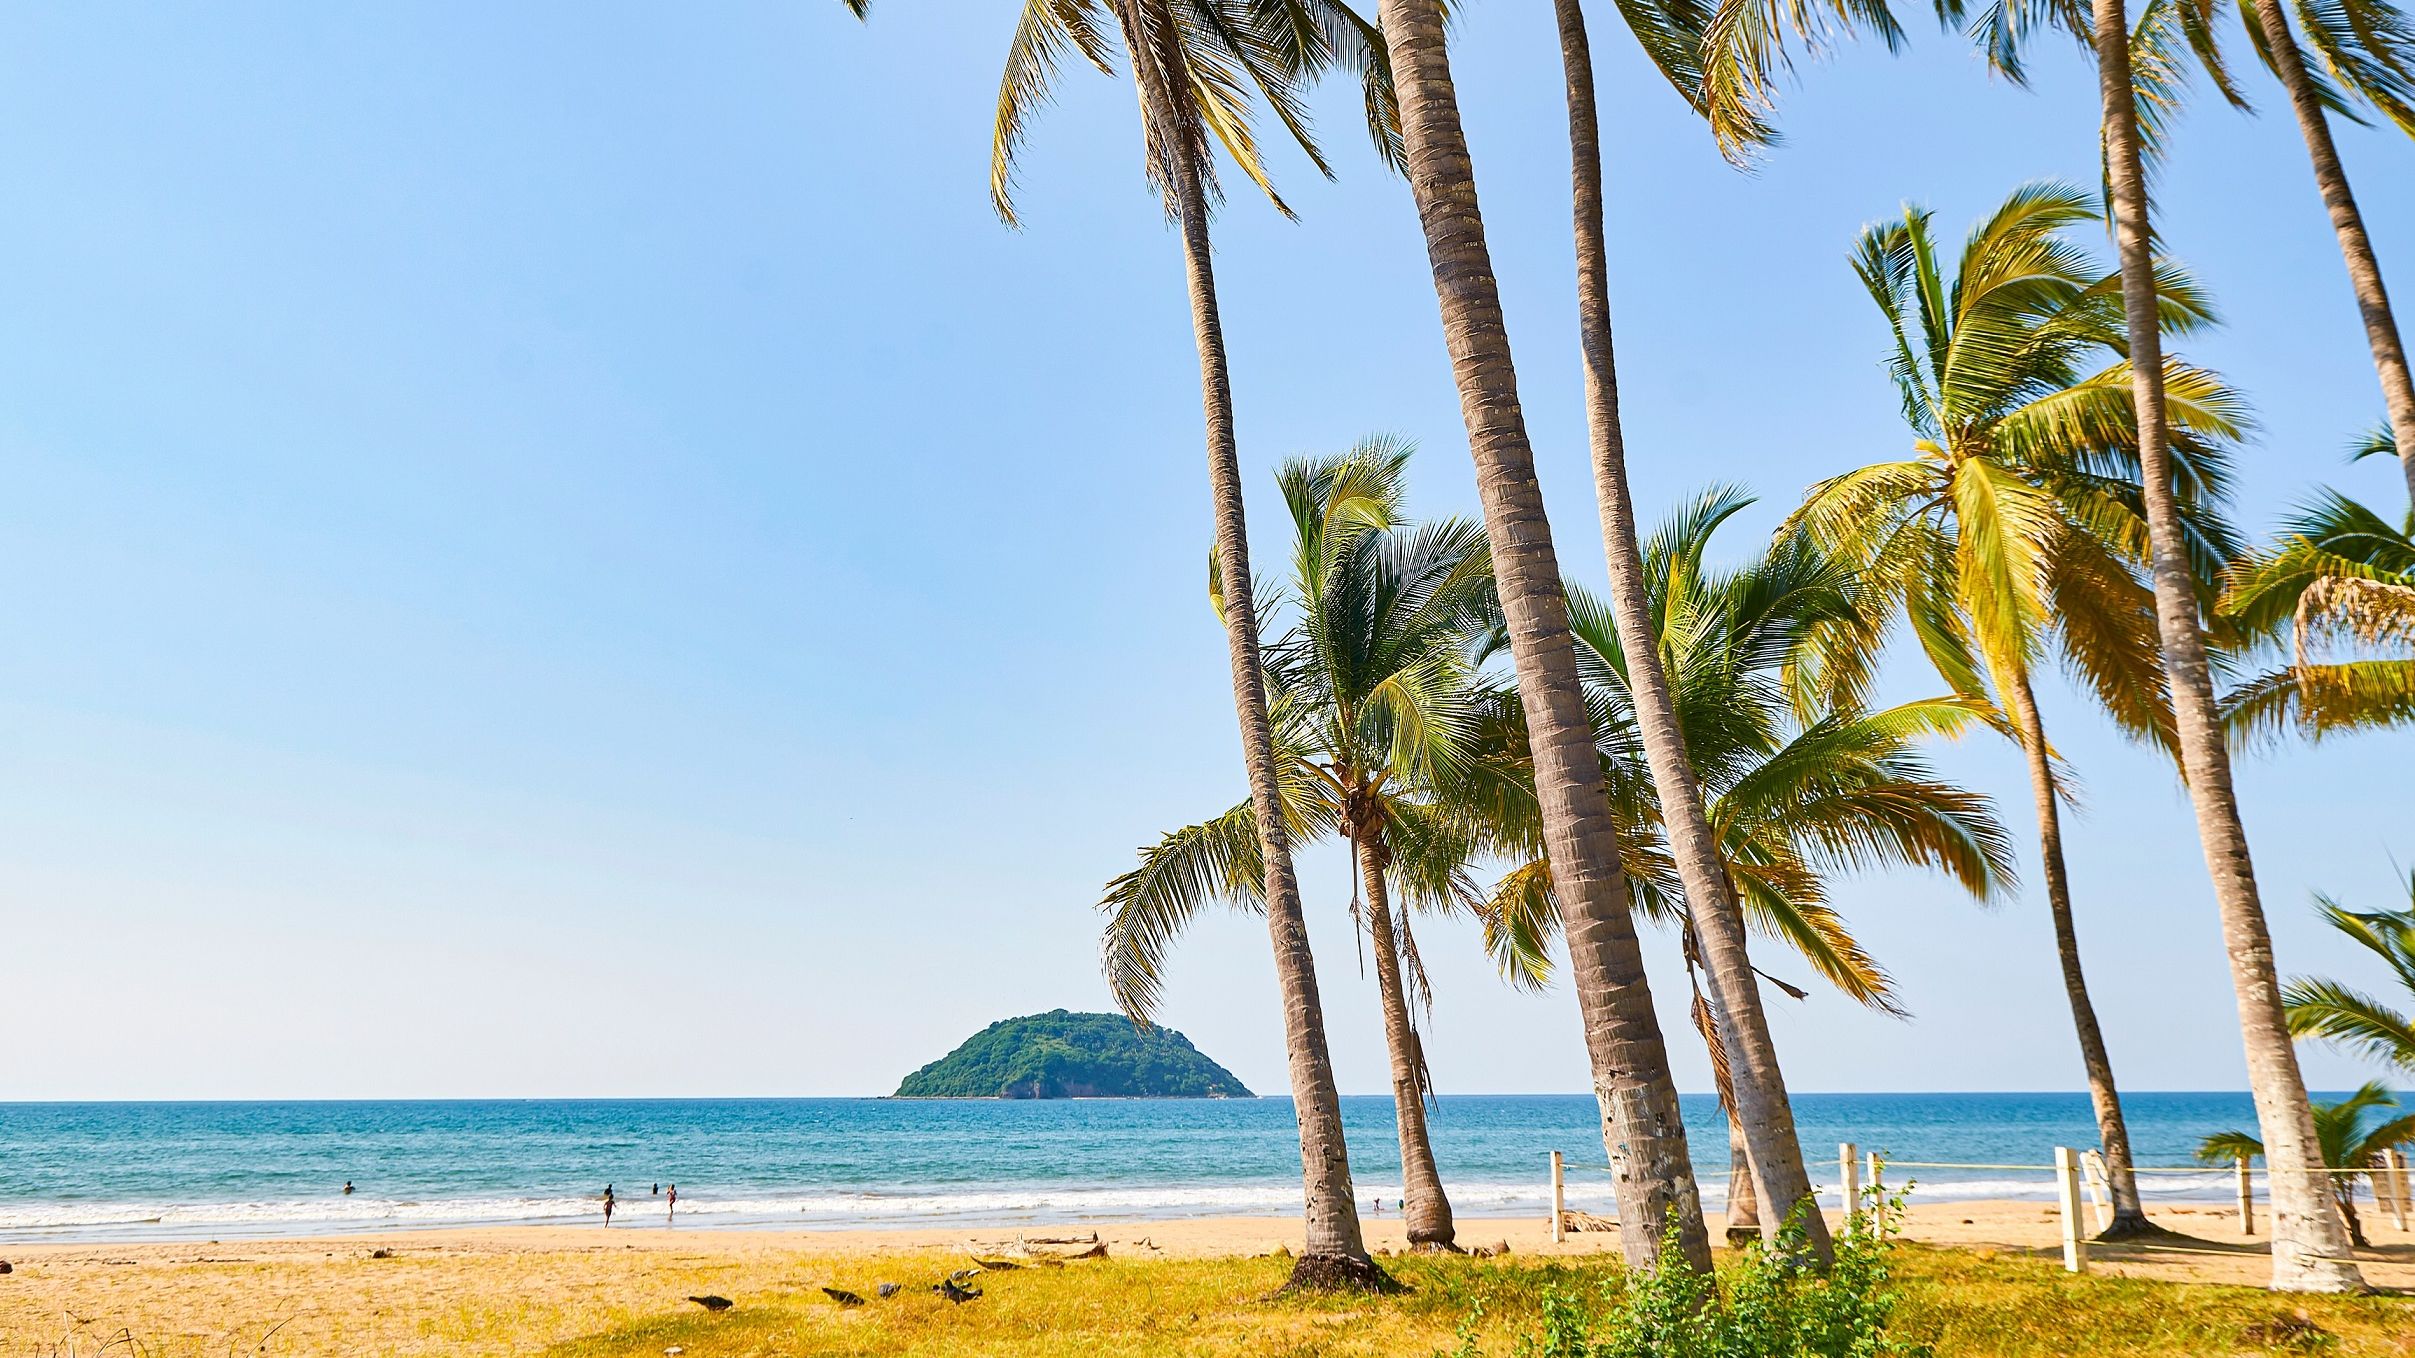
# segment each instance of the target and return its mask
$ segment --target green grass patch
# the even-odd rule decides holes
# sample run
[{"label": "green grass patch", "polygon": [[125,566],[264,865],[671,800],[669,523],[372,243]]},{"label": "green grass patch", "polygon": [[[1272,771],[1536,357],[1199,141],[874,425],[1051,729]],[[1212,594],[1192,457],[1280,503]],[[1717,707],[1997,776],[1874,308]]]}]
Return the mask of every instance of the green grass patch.
[{"label": "green grass patch", "polygon": [[2070,1275],[2054,1262],[2023,1258],[1984,1259],[1969,1252],[1903,1245],[1895,1261],[1903,1298],[1896,1325],[1907,1337],[1933,1345],[1940,1355],[1985,1355],[1989,1358],[2062,1358],[2066,1355],[2209,1355],[2258,1354],[2415,1355],[2415,1299],[2404,1296],[2293,1297],[2250,1287],[2136,1280],[2102,1274]]},{"label": "green grass patch", "polygon": [[[1508,1358],[1543,1328],[1542,1299],[1552,1294],[1598,1297],[1617,1274],[1613,1264],[1419,1257],[1384,1261],[1410,1291],[1391,1297],[1272,1298],[1288,1274],[1289,1260],[1275,1258],[1202,1261],[1104,1260],[983,1275],[979,1300],[952,1305],[927,1290],[960,1256],[832,1260],[825,1273],[784,1279],[772,1290],[732,1295],[739,1305],[717,1316],[684,1301],[633,1323],[553,1346],[552,1358],[657,1358],[676,1347],[684,1358],[767,1358],[771,1355],[995,1355],[999,1358],[1100,1358],[1172,1354],[1414,1358],[1465,1351]],[[2402,1297],[2281,1297],[2253,1288],[2065,1276],[2052,1263],[1904,1246],[1891,1259],[1901,1299],[1892,1327],[1904,1340],[1932,1345],[1941,1358],[2040,1358],[2312,1353],[2415,1358],[2415,1301]],[[818,1291],[825,1284],[872,1298],[883,1281],[906,1285],[898,1297],[844,1309]]]}]

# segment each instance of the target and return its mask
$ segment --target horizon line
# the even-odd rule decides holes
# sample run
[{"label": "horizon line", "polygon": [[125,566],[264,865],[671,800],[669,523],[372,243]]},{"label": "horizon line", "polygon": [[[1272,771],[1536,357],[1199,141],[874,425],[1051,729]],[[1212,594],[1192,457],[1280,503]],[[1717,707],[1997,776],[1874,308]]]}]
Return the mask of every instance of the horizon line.
[{"label": "horizon line", "polygon": [[[1237,1096],[1110,1096],[1071,1098],[1010,1098],[998,1096],[900,1096],[895,1094],[579,1095],[396,1095],[184,1097],[119,1096],[70,1098],[0,1098],[0,1108],[45,1106],[313,1104],[638,1103],[852,1102],[1053,1104],[1107,1102],[1128,1103],[1252,1102],[1290,1101],[1290,1093]],[[1995,1097],[2088,1096],[2085,1087],[2061,1089],[1994,1089],[1796,1090],[1794,1098],[1865,1097]],[[1593,1096],[1584,1091],[1461,1091],[1431,1095],[1437,1099],[1585,1099]],[[2221,1089],[2185,1088],[2126,1088],[2122,1095],[2249,1095],[2253,1091],[2240,1087]],[[1391,1100],[1391,1091],[1342,1092],[1341,1098]],[[1716,1098],[1715,1090],[1680,1091],[1681,1099]],[[2348,1089],[2310,1089],[2309,1094],[2346,1093]]]}]

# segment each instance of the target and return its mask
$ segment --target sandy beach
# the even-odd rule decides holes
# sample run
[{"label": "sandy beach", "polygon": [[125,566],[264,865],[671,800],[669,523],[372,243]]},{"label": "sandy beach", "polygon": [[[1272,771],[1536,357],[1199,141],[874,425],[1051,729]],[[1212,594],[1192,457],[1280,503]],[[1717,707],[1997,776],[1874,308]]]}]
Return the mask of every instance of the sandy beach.
[{"label": "sandy beach", "polygon": [[[166,1352],[300,1354],[525,1352],[653,1317],[690,1311],[686,1296],[809,1295],[825,1283],[865,1289],[890,1278],[917,1287],[974,1256],[1011,1257],[1021,1242],[1092,1236],[1106,1247],[1106,1268],[1146,1273],[1150,1261],[1230,1259],[1299,1248],[1296,1220],[1232,1217],[1014,1229],[754,1230],[578,1226],[450,1230],[278,1240],[0,1246],[14,1271],[0,1279],[0,1353],[91,1353],[118,1335]],[[2094,1250],[2094,1272],[2113,1277],[2256,1285],[2267,1276],[2260,1241],[2243,1240],[2230,1213],[2215,1207],[2166,1207],[2158,1221],[2190,1239]],[[2028,1201],[1916,1205],[1905,1222],[1905,1239],[1977,1254],[2057,1257],[2060,1235],[2053,1210]],[[1616,1232],[1578,1234],[1555,1246],[1542,1219],[1472,1218],[1460,1224],[1464,1246],[1507,1246],[1513,1258],[1580,1259],[1616,1249]],[[2380,1287],[2415,1290],[2415,1238],[2384,1221],[2367,1226],[2377,1248],[2360,1253],[2368,1281]],[[1404,1244],[1398,1221],[1369,1220],[1370,1244],[1396,1253]]]}]

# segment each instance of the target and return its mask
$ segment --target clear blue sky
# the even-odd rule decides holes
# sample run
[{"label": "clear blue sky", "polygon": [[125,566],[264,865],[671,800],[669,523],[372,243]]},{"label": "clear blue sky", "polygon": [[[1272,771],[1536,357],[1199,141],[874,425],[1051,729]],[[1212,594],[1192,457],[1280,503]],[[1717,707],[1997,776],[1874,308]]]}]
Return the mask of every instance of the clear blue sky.
[{"label": "clear blue sky", "polygon": [[[996,1016],[1103,1004],[1091,902],[1141,841],[1232,800],[1240,786],[1219,633],[1201,599],[1207,516],[1193,359],[1173,240],[1141,185],[1130,94],[1079,70],[1035,131],[1015,234],[985,204],[986,124],[1011,5],[891,3],[867,30],[825,0],[668,9],[644,5],[8,7],[0,20],[0,847],[2,1098],[874,1093]],[[1843,262],[1856,227],[1917,198],[1955,233],[2024,178],[2094,176],[2092,75],[2051,50],[2034,94],[1991,83],[1957,41],[1920,30],[1906,58],[1857,49],[1808,67],[1783,108],[1790,144],[1751,177],[1724,166],[1600,7],[1614,283],[1638,495],[1652,507],[1724,478],[1768,496],[1737,549],[1813,479],[1904,448],[1875,317]],[[1238,195],[1221,222],[1220,259],[1246,461],[1263,530],[1271,464],[1384,429],[1419,439],[1418,508],[1472,511],[1472,478],[1408,197],[1366,154],[1339,93],[1324,109],[1340,183],[1285,163],[1297,225]],[[2241,469],[2247,516],[2260,525],[2318,481],[2399,509],[2394,471],[2341,458],[2380,405],[2334,247],[2279,97],[2260,83],[2266,118],[2198,108],[2164,187],[2164,231],[2224,303],[2231,325],[2192,349],[2252,392],[2267,428]],[[1781,1052],[1797,1089],[2072,1089],[2079,1074],[2037,897],[1981,914],[1925,879],[1856,882],[1839,895],[1919,1015],[1907,1026],[1826,997],[1778,1005]],[[2236,1088],[2243,1080],[2226,973],[2185,803],[2170,774],[2058,688],[2049,726],[2088,782],[2071,849],[2085,943],[2120,1074],[2137,1088]],[[1599,577],[1574,348],[1561,92],[1545,6],[1469,5],[1457,68],[1563,562]],[[2286,968],[2345,965],[2307,918],[2310,888],[2387,904],[2407,825],[2403,736],[2248,761],[2243,792]],[[1512,996],[1488,976],[1466,925],[1432,921],[1421,935],[1440,998],[1428,1052],[1444,1092],[1584,1089],[1572,998]],[[1274,990],[1255,921],[1213,917],[1183,949],[1165,1016],[1263,1091],[1284,1088]],[[1344,1087],[1382,1090],[1381,1035],[1345,922],[1345,866],[1316,855],[1305,872]],[[2352,129],[2343,140],[2392,282],[2415,299],[2415,143]],[[1942,756],[2029,827],[2018,763],[1998,745]],[[1673,949],[1653,939],[1671,1033],[1683,1034]],[[1673,1039],[1684,1087],[1708,1087],[1693,1044]],[[2356,1066],[2311,1055],[2316,1084],[2351,1082]]]}]

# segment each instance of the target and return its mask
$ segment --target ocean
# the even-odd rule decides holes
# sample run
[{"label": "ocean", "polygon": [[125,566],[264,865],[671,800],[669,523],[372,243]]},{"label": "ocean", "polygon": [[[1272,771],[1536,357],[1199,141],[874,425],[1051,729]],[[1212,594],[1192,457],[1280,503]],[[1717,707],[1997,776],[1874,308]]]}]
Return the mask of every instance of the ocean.
[{"label": "ocean", "polygon": [[[624,1223],[651,1223],[665,1210],[653,1187],[679,1185],[679,1223],[698,1227],[1016,1225],[1103,1219],[1296,1212],[1300,1205],[1296,1135],[1288,1099],[1239,1100],[907,1101],[884,1099],[611,1100],[0,1104],[0,1241],[206,1238],[595,1220],[603,1187],[613,1185]],[[2074,1094],[1801,1094],[1794,1105],[1816,1184],[1834,1185],[1837,1143],[1851,1141],[1901,1162],[2044,1166],[2054,1146],[2095,1144],[2087,1097]],[[1570,1205],[1609,1215],[1613,1205],[1591,1098],[1584,1096],[1443,1096],[1431,1117],[1437,1160],[1457,1213],[1467,1217],[1544,1214],[1550,1151],[1565,1154]],[[2138,1164],[2185,1168],[2198,1137],[2255,1122],[2246,1093],[2134,1093],[2125,1102]],[[1396,1211],[1400,1182],[1389,1098],[1348,1097],[1343,1108],[1357,1192]],[[1914,1168],[1889,1172],[1889,1182],[1914,1181],[1914,1200],[2052,1197],[2043,1170]],[[1724,1125],[1711,1098],[1688,1096],[1684,1105],[1707,1206],[1721,1203],[1729,1160]],[[2151,1200],[2229,1200],[2228,1170],[2145,1175],[2141,1186]]]}]

